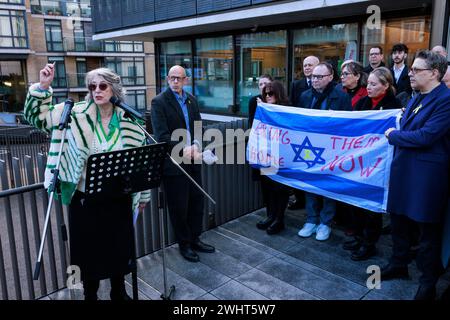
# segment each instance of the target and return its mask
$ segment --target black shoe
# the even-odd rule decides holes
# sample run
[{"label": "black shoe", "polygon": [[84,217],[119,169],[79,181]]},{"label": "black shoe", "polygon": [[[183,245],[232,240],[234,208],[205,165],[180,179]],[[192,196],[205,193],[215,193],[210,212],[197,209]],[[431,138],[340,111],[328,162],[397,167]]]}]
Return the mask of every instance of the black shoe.
[{"label": "black shoe", "polygon": [[435,286],[426,286],[420,285],[418,289],[414,298],[414,300],[426,300],[430,301],[435,300],[436,294],[436,290]]},{"label": "black shoe", "polygon": [[361,242],[359,240],[355,239],[347,241],[345,241],[343,245],[343,249],[347,250],[356,251],[354,250],[359,250],[361,246]]},{"label": "black shoe", "polygon": [[297,200],[292,200],[294,201],[289,202],[288,207],[289,210],[296,210],[300,209],[304,207],[301,202]]},{"label": "black shoe", "polygon": [[354,261],[361,261],[369,259],[371,257],[376,255],[376,250],[375,246],[366,246],[362,245],[360,248],[352,253],[351,258]]},{"label": "black shoe", "polygon": [[275,220],[266,230],[267,234],[271,235],[276,234],[283,230],[285,226],[284,227],[284,222]]},{"label": "black shoe", "polygon": [[198,239],[197,239],[191,245],[194,250],[207,253],[213,253],[215,250],[216,249],[212,246],[205,243],[204,243]]},{"label": "black shoe", "polygon": [[393,266],[389,263],[386,267],[381,270],[381,280],[402,279],[409,279],[408,267],[397,267]]},{"label": "black shoe", "polygon": [[257,228],[260,229],[264,230],[268,228],[274,221],[275,219],[271,217],[267,217],[266,219],[259,221],[256,225]]},{"label": "black shoe", "polygon": [[199,257],[197,253],[194,251],[192,249],[189,245],[181,245],[179,251],[180,249],[180,254],[187,260],[193,262],[197,262],[199,261]]}]

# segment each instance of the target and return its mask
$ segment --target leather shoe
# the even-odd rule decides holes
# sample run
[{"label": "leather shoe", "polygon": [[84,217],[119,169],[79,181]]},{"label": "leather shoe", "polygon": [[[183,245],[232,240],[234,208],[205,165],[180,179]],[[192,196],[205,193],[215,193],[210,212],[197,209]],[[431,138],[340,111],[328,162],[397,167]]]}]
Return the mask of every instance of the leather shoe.
[{"label": "leather shoe", "polygon": [[256,227],[259,229],[265,230],[266,229],[274,222],[274,218],[272,217],[267,217],[267,218],[258,222],[257,221]]},{"label": "leather shoe", "polygon": [[199,261],[199,257],[197,253],[193,251],[191,247],[187,245],[182,245],[184,246],[180,246],[179,251],[180,249],[180,254],[187,260],[193,262],[197,262]]},{"label": "leather shoe", "polygon": [[420,285],[415,295],[414,300],[426,300],[431,301],[435,299],[436,295],[436,290],[435,286],[426,286]]},{"label": "leather shoe", "polygon": [[284,227],[284,222],[275,220],[266,230],[267,234],[271,235],[276,234],[283,230],[285,226]]},{"label": "leather shoe", "polygon": [[386,267],[381,270],[381,278],[382,280],[401,279],[409,279],[408,267],[396,267],[389,264]]},{"label": "leather shoe", "polygon": [[197,251],[208,253],[212,253],[216,250],[215,249],[214,247],[203,242],[198,239],[192,243],[192,249],[196,250]]},{"label": "leather shoe", "polygon": [[348,250],[354,251],[359,249],[361,246],[361,242],[359,240],[355,239],[352,240],[346,241],[345,241],[343,245],[343,249]]},{"label": "leather shoe", "polygon": [[360,248],[352,253],[351,258],[354,261],[361,261],[369,259],[371,257],[376,255],[376,250],[375,246],[366,246],[362,245]]},{"label": "leather shoe", "polygon": [[290,202],[289,201],[288,208],[290,210],[297,210],[302,208],[305,206],[300,202],[302,201],[294,200]]}]

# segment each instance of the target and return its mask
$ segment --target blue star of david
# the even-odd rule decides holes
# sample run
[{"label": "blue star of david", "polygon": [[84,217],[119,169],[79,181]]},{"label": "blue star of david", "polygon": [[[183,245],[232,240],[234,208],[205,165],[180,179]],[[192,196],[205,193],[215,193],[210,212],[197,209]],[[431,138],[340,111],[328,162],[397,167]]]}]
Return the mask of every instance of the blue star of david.
[{"label": "blue star of david", "polygon": [[[291,144],[291,146],[295,153],[295,157],[292,162],[302,162],[307,163],[308,169],[312,167],[317,164],[321,165],[325,164],[325,160],[321,157],[325,149],[326,148],[313,147],[308,137],[306,137],[301,145]],[[311,159],[311,152],[315,155],[314,159]],[[305,151],[305,156],[300,155],[303,150]]]}]

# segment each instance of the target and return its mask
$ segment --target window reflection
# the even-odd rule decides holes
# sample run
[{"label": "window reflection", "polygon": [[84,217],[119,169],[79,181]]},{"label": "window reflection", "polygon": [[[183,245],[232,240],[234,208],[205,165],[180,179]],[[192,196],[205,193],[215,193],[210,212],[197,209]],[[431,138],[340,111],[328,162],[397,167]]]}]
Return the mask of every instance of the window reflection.
[{"label": "window reflection", "polygon": [[226,36],[228,37],[208,38],[200,39],[196,40],[196,55],[194,59],[195,69],[194,75],[195,91],[199,103],[200,109],[207,109],[214,112],[233,112],[233,55],[232,36]]}]

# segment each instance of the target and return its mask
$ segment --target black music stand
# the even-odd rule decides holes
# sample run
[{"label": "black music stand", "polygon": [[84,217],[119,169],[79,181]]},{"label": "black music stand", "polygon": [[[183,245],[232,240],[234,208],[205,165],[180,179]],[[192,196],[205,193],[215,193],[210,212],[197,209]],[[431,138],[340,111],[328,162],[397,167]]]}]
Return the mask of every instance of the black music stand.
[{"label": "black music stand", "polygon": [[[158,143],[145,146],[91,155],[88,159],[86,173],[86,187],[85,192],[86,196],[107,197],[116,194],[129,194],[160,187],[163,171],[164,161],[166,157],[167,147],[167,143]],[[133,228],[133,249],[131,265],[132,275],[133,300],[138,300],[137,270],[135,244],[134,227]],[[130,213],[130,220],[134,216]]]}]

